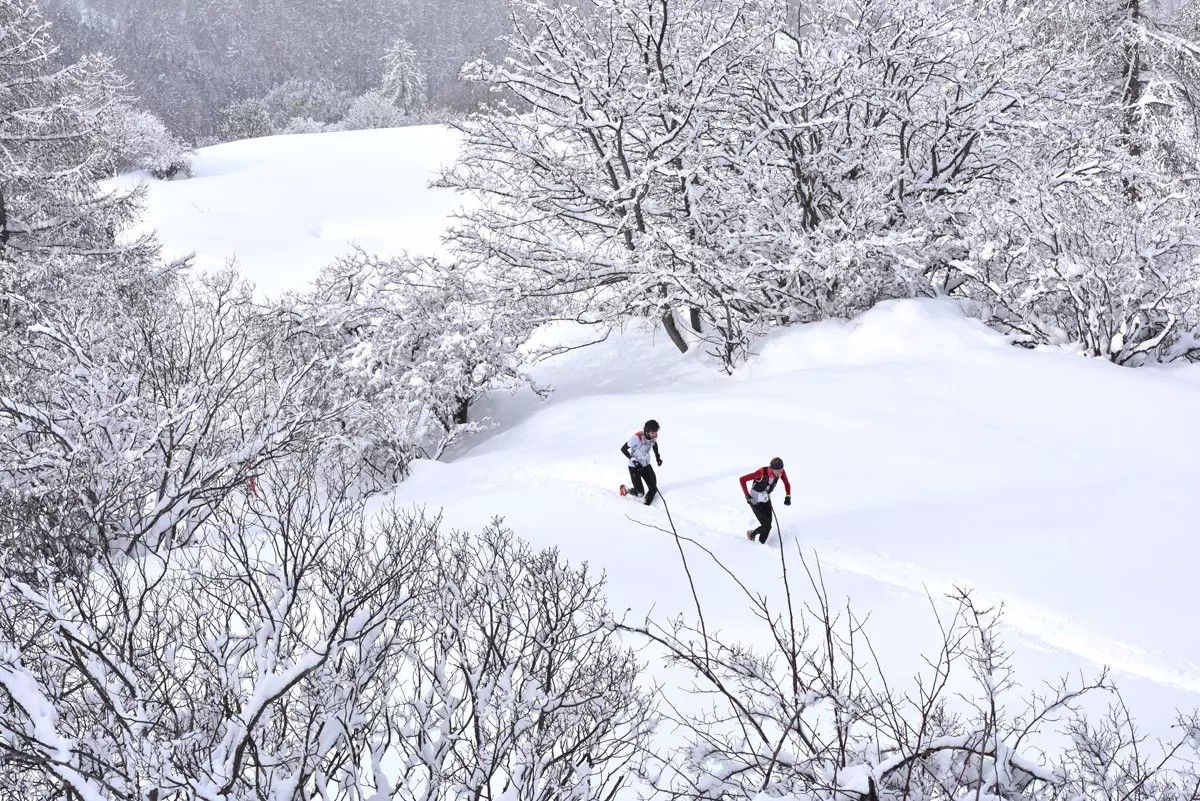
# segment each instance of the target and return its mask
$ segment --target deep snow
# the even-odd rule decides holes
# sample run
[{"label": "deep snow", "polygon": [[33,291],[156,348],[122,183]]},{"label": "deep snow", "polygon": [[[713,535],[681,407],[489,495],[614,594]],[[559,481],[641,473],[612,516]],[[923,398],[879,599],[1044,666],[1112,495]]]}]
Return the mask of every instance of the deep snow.
[{"label": "deep snow", "polygon": [[458,136],[444,126],[417,126],[412,128],[264,137],[199,149],[193,159],[194,178],[174,181],[153,181],[141,173],[125,177],[124,185],[143,181],[148,189],[144,227],[157,230],[168,259],[194,254],[197,268],[207,270],[222,268],[230,259],[264,292],[271,295],[307,284],[322,267],[356,246],[380,255],[396,255],[405,250],[431,256],[442,252],[442,239],[452,214],[463,204],[461,196],[426,186],[457,154]]},{"label": "deep snow", "polygon": [[[1161,733],[1175,708],[1200,707],[1200,639],[1192,620],[1200,498],[1194,490],[1199,437],[1193,422],[1200,395],[1195,369],[1128,369],[1056,352],[1018,350],[946,301],[889,302],[850,323],[830,322],[777,332],[732,378],[718,373],[698,352],[680,356],[660,333],[634,324],[596,346],[551,359],[532,370],[536,381],[557,387],[552,397],[497,393],[475,411],[493,417],[495,428],[458,448],[445,463],[421,463],[395,499],[443,511],[448,524],[475,531],[499,514],[522,536],[607,571],[613,608],[662,616],[691,607],[674,541],[662,532],[664,509],[635,506],[615,493],[627,476],[618,446],[649,416],[662,423],[660,483],[679,530],[711,549],[750,586],[778,597],[780,544],[819,555],[831,593],[871,616],[869,629],[886,662],[902,675],[918,669],[917,651],[935,648],[938,635],[928,606],[956,585],[974,587],[980,601],[1003,601],[1019,679],[1028,687],[1065,672],[1111,666],[1141,721]],[[200,267],[217,267],[235,253],[247,274],[269,293],[300,286],[353,241],[369,250],[434,252],[460,198],[425,186],[433,171],[453,158],[457,138],[443,127],[427,128],[279,137],[211,147],[197,154],[195,179],[150,185],[149,214],[171,256],[195,250]],[[796,504],[778,508],[784,532],[765,547],[744,540],[752,521],[735,479],[778,454],[786,460]],[[696,559],[710,622],[753,639],[753,621],[715,570]],[[597,334],[562,325],[541,334],[546,342],[575,340]]]},{"label": "deep snow", "polygon": [[[919,669],[918,652],[933,653],[938,635],[929,604],[959,586],[973,588],[981,603],[1003,602],[1018,680],[1031,689],[1064,673],[1110,666],[1142,722],[1161,733],[1176,709],[1200,706],[1200,638],[1194,633],[1189,585],[1200,550],[1192,533],[1200,501],[1189,485],[1198,436],[1185,422],[1199,399],[1194,385],[1167,370],[1128,370],[1066,354],[1017,350],[948,301],[888,302],[849,324],[830,322],[782,331],[767,339],[749,366],[727,378],[695,356],[681,358],[663,337],[635,330],[535,367],[535,378],[559,390],[540,404],[525,395],[492,399],[495,434],[463,449],[449,464],[425,464],[396,492],[400,501],[444,508],[448,523],[473,530],[498,513],[521,535],[607,570],[613,607],[666,615],[691,608],[673,538],[640,524],[666,525],[663,509],[634,506],[614,493],[625,477],[619,445],[649,416],[662,423],[660,482],[678,530],[714,551],[746,584],[780,600],[779,553],[744,540],[754,522],[737,486],[737,476],[781,455],[793,484],[794,505],[776,504],[785,546],[818,556],[835,601],[847,598],[858,613],[872,616],[868,632],[901,678]],[[753,623],[728,581],[696,554],[709,622],[754,639]]]}]

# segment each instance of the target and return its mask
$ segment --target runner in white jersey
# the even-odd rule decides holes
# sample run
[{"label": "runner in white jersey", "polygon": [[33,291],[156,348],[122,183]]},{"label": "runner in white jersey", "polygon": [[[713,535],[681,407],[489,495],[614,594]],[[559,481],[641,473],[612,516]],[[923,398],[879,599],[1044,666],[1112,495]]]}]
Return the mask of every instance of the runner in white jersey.
[{"label": "runner in white jersey", "polygon": [[659,423],[652,418],[621,447],[621,452],[629,460],[628,464],[632,485],[631,494],[638,497],[645,496],[645,505],[650,505],[657,493],[657,484],[656,475],[651,462],[652,457],[658,466],[663,465],[659,452],[658,441]]}]

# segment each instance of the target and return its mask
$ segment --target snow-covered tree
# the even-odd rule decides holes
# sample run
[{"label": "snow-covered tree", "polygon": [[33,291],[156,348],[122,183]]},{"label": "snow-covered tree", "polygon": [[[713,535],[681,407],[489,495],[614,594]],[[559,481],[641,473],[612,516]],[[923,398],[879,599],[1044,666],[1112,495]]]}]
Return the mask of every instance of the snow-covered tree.
[{"label": "snow-covered tree", "polygon": [[408,119],[402,109],[396,105],[388,94],[381,90],[371,90],[354,99],[346,115],[338,126],[345,130],[361,130],[397,127],[405,124]]},{"label": "snow-covered tree", "polygon": [[381,89],[385,96],[405,113],[416,111],[425,106],[426,98],[427,78],[418,53],[406,39],[399,39],[394,42],[385,55]]},{"label": "snow-covered tree", "polygon": [[537,552],[515,542],[511,532],[493,524],[479,539],[439,530],[437,522],[386,511],[368,520],[352,476],[321,473],[314,457],[268,470],[260,493],[209,517],[195,543],[124,558],[100,559],[85,576],[64,580],[48,574],[0,584],[0,767],[8,787],[22,787],[30,801],[69,797],[138,801],[148,798],[206,798],[350,801],[366,797],[441,798],[472,791],[477,797],[601,801],[627,780],[653,722],[648,696],[636,687],[640,666],[606,623],[600,582],[549,552]]},{"label": "snow-covered tree", "polygon": [[752,292],[737,275],[741,266],[721,263],[710,240],[729,236],[727,221],[735,199],[724,197],[714,172],[732,168],[728,158],[755,136],[721,124],[735,96],[761,65],[776,23],[771,9],[751,0],[660,0],[650,3],[615,0],[550,6],[523,0],[514,4],[517,31],[506,39],[510,52],[504,62],[476,62],[467,74],[515,97],[513,106],[503,101],[467,122],[464,158],[446,177],[447,184],[483,195],[483,205],[457,233],[459,246],[497,269],[513,292],[540,299],[563,299],[561,314],[576,312],[580,301],[613,322],[637,315],[659,320],[681,351],[689,347],[676,318],[677,310],[695,307],[694,327],[704,318],[713,326],[731,327],[729,312],[742,292]]},{"label": "snow-covered tree", "polygon": [[[111,261],[136,257],[141,243],[123,244],[118,240],[137,212],[136,195],[103,192],[98,182],[112,174],[122,142],[110,131],[125,102],[122,83],[104,58],[91,58],[63,67],[57,66],[55,45],[49,38],[47,25],[31,0],[3,0],[0,4],[0,170],[0,259],[12,260],[28,254],[85,254],[97,260],[106,255]],[[0,276],[0,291],[11,291],[12,271],[6,268]]]},{"label": "snow-covered tree", "polygon": [[131,236],[128,230],[137,212],[137,196],[102,189],[101,179],[110,176],[128,139],[118,131],[127,108],[119,82],[103,60],[94,59],[59,67],[47,27],[32,4],[19,0],[0,2],[0,228],[0,440],[0,516],[0,539],[28,550],[58,541],[50,529],[74,527],[76,506],[58,504],[56,492],[82,492],[77,471],[100,460],[97,454],[74,452],[75,470],[66,465],[77,430],[55,428],[57,420],[72,417],[94,436],[109,407],[71,408],[79,400],[104,394],[106,383],[132,381],[128,375],[109,375],[97,362],[110,362],[137,330],[135,319],[173,290],[171,271],[157,266],[154,241]]},{"label": "snow-covered tree", "polygon": [[1139,4],[1114,2],[1079,6],[1050,4],[1035,13],[1040,24],[1019,31],[1047,68],[1038,101],[1022,96],[1024,126],[1006,136],[1016,161],[952,203],[948,220],[957,235],[956,252],[929,267],[935,286],[971,299],[984,318],[1017,335],[1024,344],[1064,344],[1090,355],[1129,365],[1187,354],[1199,323],[1193,311],[1200,296],[1200,217],[1192,172],[1197,152],[1193,81],[1197,52]]},{"label": "snow-covered tree", "polygon": [[472,110],[486,99],[486,93],[477,86],[462,80],[460,74],[463,64],[485,54],[495,54],[501,52],[496,40],[510,27],[510,10],[508,0],[390,0],[391,6],[402,19],[399,34],[386,44],[391,46],[399,37],[411,44],[418,54],[418,61],[425,76],[426,105],[435,108],[448,108],[460,113]]},{"label": "snow-covered tree", "polygon": [[162,121],[150,113],[127,107],[123,113],[114,116],[110,125],[110,135],[118,144],[116,169],[120,171],[131,170],[144,170],[157,179],[169,179],[179,176],[190,176],[191,166],[186,146],[166,128]]},{"label": "snow-covered tree", "polygon": [[[676,314],[689,314],[692,331],[728,369],[747,354],[758,335],[769,326],[860,312],[882,298],[949,291],[979,300],[971,275],[952,266],[976,258],[982,217],[995,226],[1031,192],[1043,212],[1066,220],[1081,202],[1103,205],[1106,189],[1076,198],[1055,176],[1098,170],[1125,185],[1134,218],[1152,214],[1180,246],[1122,291],[1150,297],[1160,290],[1156,272],[1173,288],[1170,315],[1180,322],[1190,280],[1185,194],[1191,192],[1177,168],[1195,148],[1186,74],[1187,43],[1126,1],[1092,4],[977,2],[952,7],[927,0],[887,0],[803,5],[735,0],[609,0],[557,6],[517,0],[507,59],[476,62],[467,73],[508,97],[467,121],[464,156],[444,182],[480,194],[482,203],[456,232],[457,243],[480,272],[492,275],[499,292],[541,302],[545,313],[613,323],[632,317],[659,319],[682,351],[689,346]],[[1161,354],[1160,322],[1149,322],[1140,300],[1128,317],[1111,304],[1061,328],[1087,351],[1128,361],[1127,347]],[[1094,313],[1124,341],[1114,350],[1074,338]],[[1027,273],[1053,270],[1053,256],[1030,252]],[[1099,239],[1120,240],[1120,214]]]},{"label": "snow-covered tree", "polygon": [[129,132],[133,112],[122,92],[122,85],[105,60],[95,58],[64,66],[58,64],[56,48],[33,2],[6,0],[0,3],[0,189],[0,396],[58,379],[53,370],[29,357],[41,318],[72,306],[70,326],[79,328],[94,318],[117,322],[129,308],[138,306],[171,285],[164,271],[157,263],[157,247],[151,238],[134,236],[130,230],[139,211],[139,193],[108,190],[100,183],[121,166],[142,135]]},{"label": "snow-covered tree", "polygon": [[429,734],[396,741],[405,767],[388,788],[402,801],[414,801],[463,794],[478,798],[510,798],[525,801],[603,801],[630,789],[655,722],[651,695],[637,686],[641,667],[635,655],[621,644],[604,608],[603,583],[585,568],[570,568],[554,550],[535,551],[516,539],[496,520],[477,538],[464,541],[455,538],[436,553],[438,588],[422,616],[422,635],[412,653],[413,672],[396,712],[398,729]]},{"label": "snow-covered tree", "polygon": [[378,525],[365,524],[361,503],[349,499],[345,483],[304,473],[301,463],[271,474],[254,503],[229,505],[207,520],[195,545],[98,559],[84,575],[65,579],[50,573],[0,579],[0,763],[36,801],[60,797],[124,800],[155,798],[355,798],[359,770],[388,742],[397,677],[413,639],[413,621],[431,582],[427,571],[435,526],[419,519],[383,518]]},{"label": "snow-covered tree", "polygon": [[326,379],[325,395],[343,405],[334,430],[337,452],[365,460],[386,483],[406,473],[409,462],[422,456],[436,458],[459,437],[484,425],[469,418],[470,406],[487,390],[516,386],[523,381],[518,351],[532,328],[516,308],[505,308],[461,266],[432,259],[379,259],[357,252],[325,270],[311,291],[283,313],[291,320],[289,339],[301,352],[318,351],[335,372]]},{"label": "snow-covered tree", "polygon": [[1007,152],[994,141],[981,141],[1012,118],[1014,88],[1004,71],[969,82],[982,65],[997,68],[1016,51],[968,11],[953,15],[920,0],[852,4],[806,11],[798,30],[789,35],[785,4],[744,0],[614,0],[550,7],[532,1],[515,3],[517,26],[503,63],[478,62],[469,74],[520,100],[511,107],[501,102],[467,122],[465,155],[445,182],[482,195],[483,204],[457,233],[458,243],[527,297],[569,298],[591,318],[656,317],[682,351],[688,347],[675,315],[688,312],[693,331],[731,368],[767,325],[856,311],[889,294],[911,294],[918,282],[898,266],[929,243],[928,227],[942,197],[990,174]]},{"label": "snow-covered tree", "polygon": [[319,357],[290,361],[273,348],[272,316],[254,303],[247,289],[230,273],[201,280],[181,280],[165,297],[131,298],[126,308],[112,291],[99,309],[68,295],[60,302],[30,308],[31,329],[15,361],[5,357],[3,368],[27,377],[0,392],[0,492],[7,502],[0,529],[7,558],[27,565],[48,559],[66,570],[106,552],[136,553],[191,541],[199,525],[264,465],[291,452],[312,438],[319,422],[337,411],[322,400]]}]

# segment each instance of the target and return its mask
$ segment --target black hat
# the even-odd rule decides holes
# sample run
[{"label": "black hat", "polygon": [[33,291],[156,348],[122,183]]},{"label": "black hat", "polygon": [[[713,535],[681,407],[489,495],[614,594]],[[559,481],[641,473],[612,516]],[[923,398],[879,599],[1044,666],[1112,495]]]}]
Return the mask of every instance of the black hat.
[{"label": "black hat", "polygon": [[643,431],[647,432],[658,431],[660,427],[658,422],[654,419],[650,419],[644,424]]},{"label": "black hat", "polygon": [[783,460],[779,457],[774,457],[769,464],[770,468],[776,470],[782,470],[784,466]]}]

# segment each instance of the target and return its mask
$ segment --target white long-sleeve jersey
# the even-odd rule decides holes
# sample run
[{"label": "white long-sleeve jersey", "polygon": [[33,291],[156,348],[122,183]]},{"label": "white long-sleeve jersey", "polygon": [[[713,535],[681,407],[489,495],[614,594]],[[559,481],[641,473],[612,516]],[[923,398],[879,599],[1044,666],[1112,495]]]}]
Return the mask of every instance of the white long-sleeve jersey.
[{"label": "white long-sleeve jersey", "polygon": [[645,436],[643,432],[638,431],[626,443],[631,455],[630,462],[631,466],[647,465],[651,464],[651,455],[657,440]]}]

